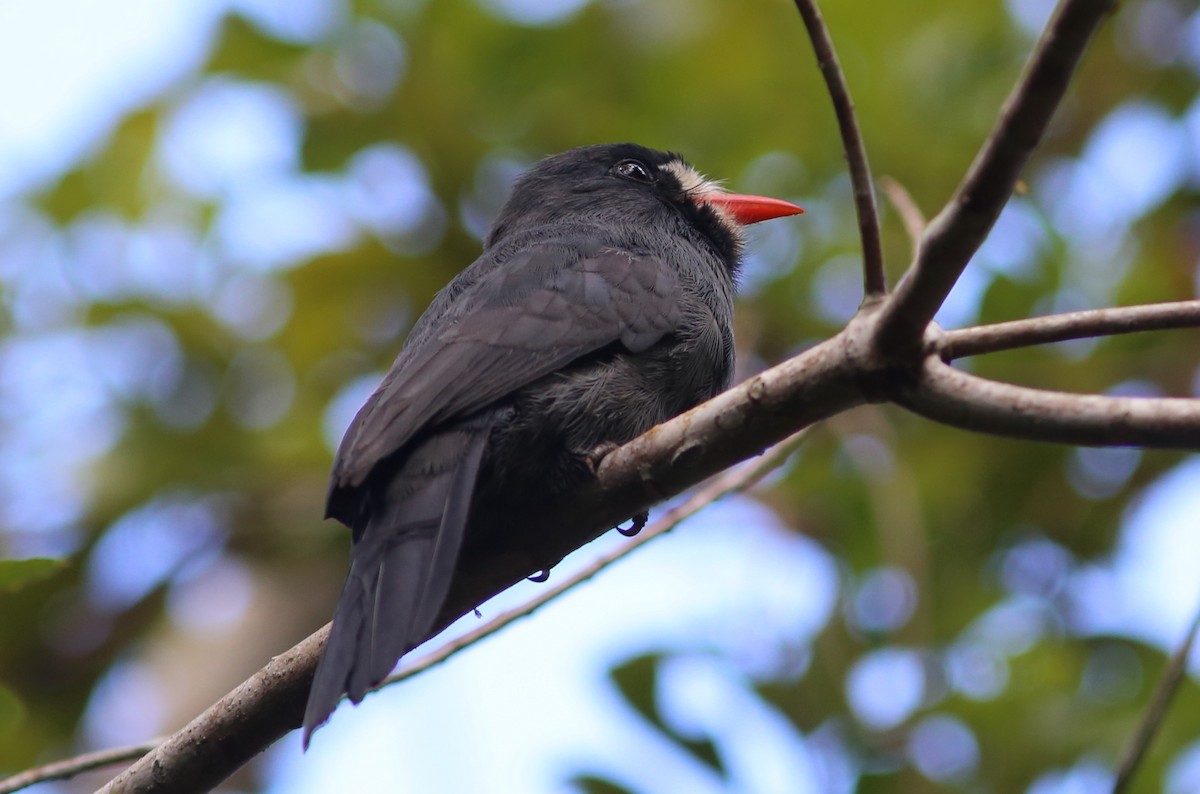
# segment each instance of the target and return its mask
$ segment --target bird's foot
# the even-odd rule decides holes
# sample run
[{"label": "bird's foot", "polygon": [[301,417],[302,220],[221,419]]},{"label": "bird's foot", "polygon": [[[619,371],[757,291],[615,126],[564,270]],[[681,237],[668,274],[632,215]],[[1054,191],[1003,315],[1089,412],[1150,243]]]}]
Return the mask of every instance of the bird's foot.
[{"label": "bird's foot", "polygon": [[584,462],[588,470],[593,476],[597,475],[602,461],[611,453],[620,447],[620,445],[609,441],[601,443],[589,451],[584,454]]},{"label": "bird's foot", "polygon": [[649,519],[649,515],[648,511],[641,511],[633,516],[629,527],[616,526],[617,532],[624,536],[629,537],[637,535],[647,524]]},{"label": "bird's foot", "polygon": [[[610,454],[622,445],[609,441],[601,443],[588,452],[584,454],[584,463],[593,476],[597,475],[602,461]],[[626,527],[616,526],[617,531],[624,536],[629,537],[636,535],[645,527],[649,519],[648,511],[641,511],[633,516],[630,526]]]},{"label": "bird's foot", "polygon": [[527,577],[528,581],[539,583],[545,583],[549,578],[550,573],[549,569],[544,569],[532,576]]}]

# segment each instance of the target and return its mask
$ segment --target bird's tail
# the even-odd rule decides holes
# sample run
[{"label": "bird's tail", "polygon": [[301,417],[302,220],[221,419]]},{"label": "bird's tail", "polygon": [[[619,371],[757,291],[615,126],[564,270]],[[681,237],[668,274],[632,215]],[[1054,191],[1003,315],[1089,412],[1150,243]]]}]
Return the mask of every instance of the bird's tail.
[{"label": "bird's tail", "polygon": [[313,731],[328,718],[345,692],[356,703],[394,668],[401,655],[427,638],[446,598],[462,543],[472,497],[490,425],[466,424],[442,430],[415,447],[386,486],[373,493],[362,527],[356,526],[350,569],[335,612],[331,632],[314,677],[304,717],[303,746],[307,746]]}]

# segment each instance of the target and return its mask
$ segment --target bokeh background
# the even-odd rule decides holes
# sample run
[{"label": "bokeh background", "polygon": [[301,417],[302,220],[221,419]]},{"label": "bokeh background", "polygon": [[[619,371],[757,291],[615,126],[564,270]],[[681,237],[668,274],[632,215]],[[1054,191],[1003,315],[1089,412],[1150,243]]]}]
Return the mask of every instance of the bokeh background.
[{"label": "bokeh background", "polygon": [[[798,17],[784,0],[11,0],[0,5],[0,550],[0,757],[0,773],[169,732],[330,616],[345,568],[347,533],[320,518],[331,449],[431,295],[471,260],[514,175],[542,155],[585,143],[628,140],[679,151],[734,189],[797,200],[809,214],[754,228],[737,323],[742,375],[776,362],[839,329],[860,299],[856,228],[836,127]],[[1084,449],[1000,440],[939,427],[892,408],[864,407],[817,427],[792,462],[752,494],[727,500],[565,598],[425,675],[338,712],[304,756],[292,734],[225,785],[225,792],[925,792],[1103,792],[1118,754],[1200,599],[1200,459],[1176,453]],[[1101,31],[1023,186],[938,319],[950,327],[1062,310],[1196,297],[1200,251],[1200,14],[1190,0],[1128,0]],[[903,183],[927,212],[937,211],[971,160],[1051,9],[1048,0],[842,1],[824,8],[853,90],[874,169]],[[1198,335],[1177,331],[981,357],[966,364],[984,375],[1065,390],[1187,396],[1200,392]],[[1189,676],[1139,779],[1139,791],[1200,792],[1200,692]],[[909,257],[901,223],[885,207],[885,244],[894,277]],[[110,776],[99,772],[37,792],[90,791]],[[485,617],[538,591],[526,583],[483,608]],[[576,555],[585,560],[614,542],[606,537]]]}]

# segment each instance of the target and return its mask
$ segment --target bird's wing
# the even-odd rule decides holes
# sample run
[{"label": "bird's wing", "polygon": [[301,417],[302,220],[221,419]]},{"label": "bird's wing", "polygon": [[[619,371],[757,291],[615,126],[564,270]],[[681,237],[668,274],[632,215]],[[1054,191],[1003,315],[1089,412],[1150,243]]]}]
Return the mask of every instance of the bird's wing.
[{"label": "bird's wing", "polygon": [[402,353],[383,382],[356,416],[339,449],[331,481],[327,515],[347,521],[349,508],[340,497],[362,485],[374,467],[408,443],[421,429],[467,415],[584,356],[616,343],[635,353],[648,349],[679,324],[678,281],[673,271],[654,256],[598,246],[582,257],[565,244],[545,243],[519,253],[474,281],[436,325]]}]

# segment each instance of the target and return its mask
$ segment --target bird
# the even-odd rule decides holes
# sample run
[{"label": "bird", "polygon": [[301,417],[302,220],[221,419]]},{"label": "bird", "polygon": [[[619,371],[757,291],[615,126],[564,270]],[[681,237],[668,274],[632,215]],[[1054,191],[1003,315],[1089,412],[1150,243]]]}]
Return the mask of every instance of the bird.
[{"label": "bird", "polygon": [[799,206],[779,199],[729,193],[693,168],[681,155],[629,143],[582,146],[541,160],[519,178],[486,235],[481,255],[439,292],[413,326],[393,365],[351,422],[335,455],[325,513],[352,529],[350,567],[314,677],[303,719],[305,749],[315,729],[326,721],[345,694],[356,704],[391,672],[401,656],[431,634],[463,554],[498,544],[545,500],[568,493],[594,475],[598,459],[610,450],[729,388],[734,369],[733,300],[747,224],[804,212]]}]

